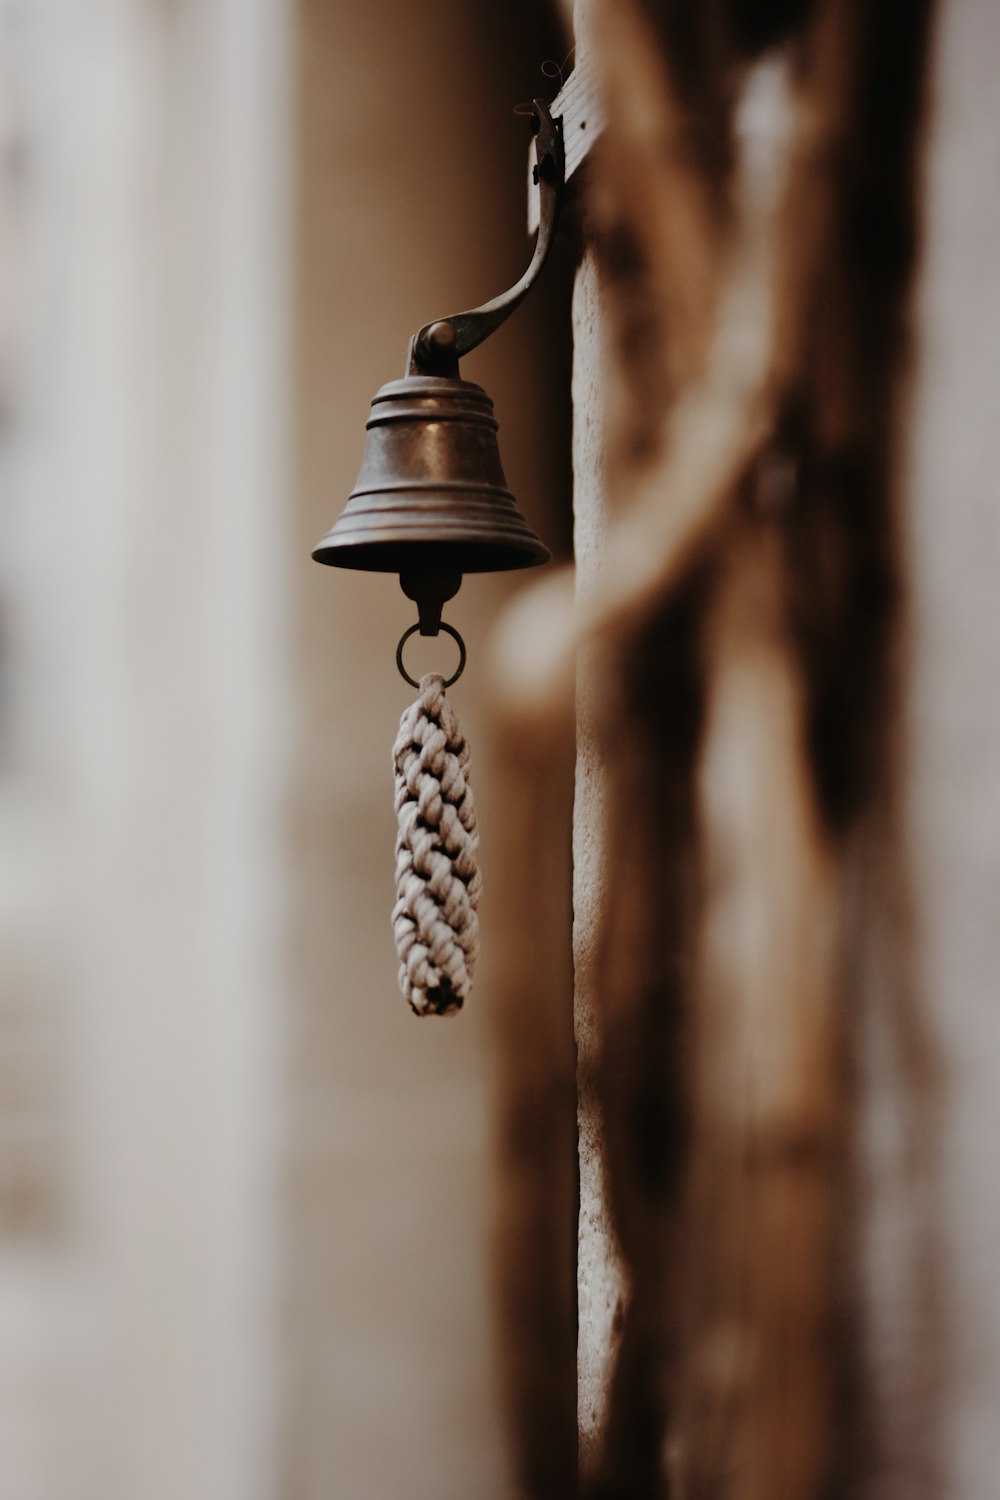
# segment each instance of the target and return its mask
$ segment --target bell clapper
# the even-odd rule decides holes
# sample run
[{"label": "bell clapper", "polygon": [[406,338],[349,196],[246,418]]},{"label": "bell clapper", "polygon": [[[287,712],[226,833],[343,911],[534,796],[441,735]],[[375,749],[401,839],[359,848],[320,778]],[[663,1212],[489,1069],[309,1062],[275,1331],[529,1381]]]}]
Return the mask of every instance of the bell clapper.
[{"label": "bell clapper", "polygon": [[442,627],[441,617],[443,605],[458,593],[462,580],[462,573],[450,569],[412,567],[400,572],[400,583],[403,593],[418,605],[420,635],[434,637]]}]

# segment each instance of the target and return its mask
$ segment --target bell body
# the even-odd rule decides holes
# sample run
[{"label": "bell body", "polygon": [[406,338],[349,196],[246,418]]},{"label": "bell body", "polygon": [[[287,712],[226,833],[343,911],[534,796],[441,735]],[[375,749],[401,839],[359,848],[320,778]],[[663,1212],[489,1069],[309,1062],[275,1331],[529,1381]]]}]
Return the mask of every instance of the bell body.
[{"label": "bell body", "polygon": [[492,400],[479,385],[453,377],[413,374],[383,386],[373,400],[363,461],[356,485],[341,516],[311,555],[320,563],[347,568],[404,573],[441,569],[459,574],[520,568],[546,562],[550,554],[518,510],[502,470]]}]

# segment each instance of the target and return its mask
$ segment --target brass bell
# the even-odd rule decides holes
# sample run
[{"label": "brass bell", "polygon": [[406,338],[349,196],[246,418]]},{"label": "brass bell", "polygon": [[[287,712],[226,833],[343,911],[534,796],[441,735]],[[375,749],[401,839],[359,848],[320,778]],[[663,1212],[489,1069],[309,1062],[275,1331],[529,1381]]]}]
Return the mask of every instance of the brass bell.
[{"label": "brass bell", "polygon": [[429,323],[411,340],[407,375],[382,387],[373,398],[360,474],[343,512],[311,555],[320,563],[346,568],[399,573],[404,591],[419,604],[421,634],[436,634],[441,627],[441,605],[456,593],[464,573],[517,569],[546,562],[551,554],[518,510],[502,470],[492,401],[482,387],[459,377],[458,360],[498,327],[526,295],[542,267],[554,236],[564,173],[561,129],[542,101],[535,101],[537,179],[540,192],[539,229],[529,269],[511,290],[478,309]]},{"label": "brass bell", "polygon": [[457,378],[411,375],[383,386],[373,399],[366,446],[357,482],[343,513],[313,553],[315,560],[334,566],[409,574],[426,571],[462,574],[524,567],[548,561],[550,553],[522,516],[506,483],[497,442],[497,425],[491,399],[479,385]]}]

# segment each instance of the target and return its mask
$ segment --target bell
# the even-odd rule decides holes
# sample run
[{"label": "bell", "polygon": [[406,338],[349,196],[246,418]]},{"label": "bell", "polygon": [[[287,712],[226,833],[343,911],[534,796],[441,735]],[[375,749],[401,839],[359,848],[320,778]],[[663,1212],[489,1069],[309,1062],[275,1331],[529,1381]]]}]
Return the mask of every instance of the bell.
[{"label": "bell", "polygon": [[[450,1014],[462,1007],[478,951],[478,840],[474,804],[467,784],[468,746],[445,694],[466,668],[466,647],[456,627],[442,620],[442,606],[458,592],[464,573],[514,569],[546,562],[550,553],[520,513],[507,486],[499,454],[492,401],[480,386],[460,378],[458,362],[504,322],[534,284],[551,248],[566,171],[561,126],[542,100],[533,102],[534,179],[539,191],[538,233],[528,268],[513,288],[477,308],[426,324],[410,340],[405,378],[384,385],[373,399],[361,471],[343,512],[311,555],[321,564],[399,574],[403,591],[418,604],[418,621],[403,632],[396,649],[397,670],[419,695],[403,715],[394,748],[398,834],[396,844],[396,902],[391,915],[403,994],[416,1014]],[[413,678],[404,662],[404,647],[417,630],[424,636],[448,635],[459,648],[458,666],[449,678],[438,672]]]},{"label": "bell", "polygon": [[359,476],[343,513],[312,554],[317,561],[333,566],[408,574],[417,570],[465,573],[515,569],[546,562],[551,554],[522,516],[507,485],[499,454],[492,400],[480,386],[461,379],[415,374],[387,384],[376,393],[367,425],[368,436]]},{"label": "bell", "polygon": [[523,518],[507,485],[499,454],[492,400],[480,386],[459,378],[459,361],[501,325],[533,286],[545,262],[554,237],[565,170],[561,126],[541,100],[534,101],[535,177],[539,190],[539,228],[530,264],[515,286],[477,309],[427,323],[410,341],[406,376],[383,386],[373,399],[361,471],[345,509],[311,556],[329,566],[398,573],[404,592],[418,603],[421,634],[436,634],[441,627],[441,606],[457,592],[464,573],[517,569],[546,562],[551,554]]}]

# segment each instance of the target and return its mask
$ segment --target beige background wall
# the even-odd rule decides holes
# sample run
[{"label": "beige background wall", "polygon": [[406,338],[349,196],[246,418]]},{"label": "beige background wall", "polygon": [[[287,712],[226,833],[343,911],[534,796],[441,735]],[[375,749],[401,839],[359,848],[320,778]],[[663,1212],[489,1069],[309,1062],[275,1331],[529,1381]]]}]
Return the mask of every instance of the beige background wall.
[{"label": "beige background wall", "polygon": [[[286,1333],[290,1358],[284,1425],[285,1485],[298,1498],[497,1497],[509,1495],[491,1317],[491,1026],[504,1023],[491,1013],[491,870],[503,810],[491,793],[484,709],[486,634],[515,578],[468,578],[446,612],[468,641],[470,667],[451,695],[473,745],[473,774],[483,831],[483,955],[473,1002],[455,1021],[416,1020],[398,993],[388,916],[392,901],[391,742],[410,691],[395,672],[395,642],[416,614],[393,577],[321,569],[305,559],[344,504],[357,473],[370,399],[380,384],[403,375],[408,337],[429,318],[475,305],[512,284],[526,265],[525,184],[528,132],[511,107],[550,87],[537,66],[547,55],[534,9],[461,3],[334,5],[308,0],[300,6],[297,362],[296,693],[300,710],[293,810],[292,1057]],[[493,340],[463,362],[464,377],[480,381],[495,400],[507,477],[529,520],[551,539],[567,528],[568,502],[552,426],[568,405],[568,384],[557,364],[556,272]],[[411,671],[451,662],[454,647],[415,641]]]}]

